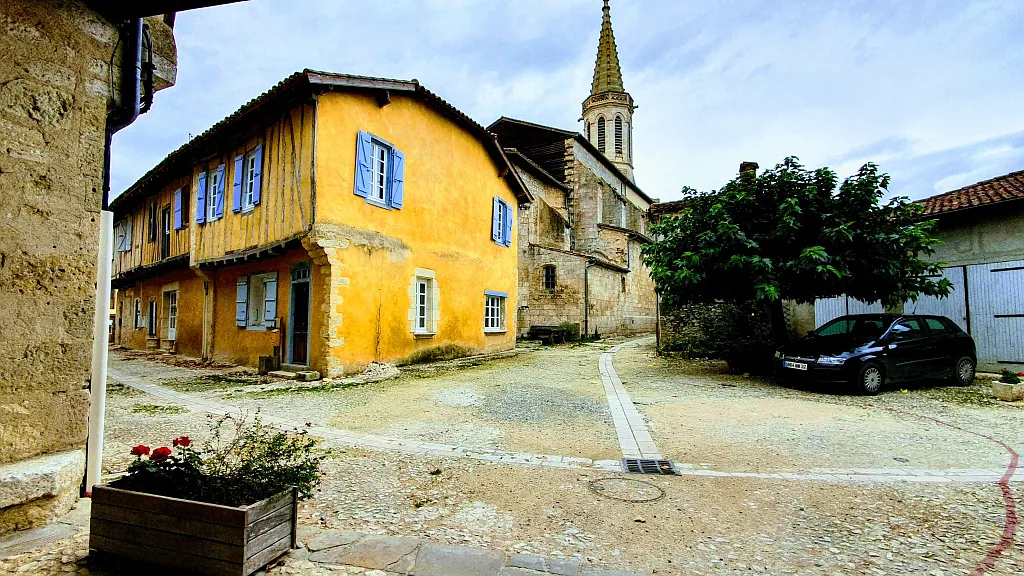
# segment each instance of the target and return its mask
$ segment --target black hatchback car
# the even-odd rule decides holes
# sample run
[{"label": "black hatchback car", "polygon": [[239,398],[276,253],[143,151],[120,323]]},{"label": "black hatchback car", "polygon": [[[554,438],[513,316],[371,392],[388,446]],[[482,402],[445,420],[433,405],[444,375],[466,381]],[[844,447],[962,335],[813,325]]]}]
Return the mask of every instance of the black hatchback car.
[{"label": "black hatchback car", "polygon": [[784,346],[776,352],[777,373],[787,380],[804,380],[850,384],[857,392],[876,395],[885,383],[942,378],[960,385],[969,385],[974,381],[976,362],[976,348],[972,337],[949,319],[941,316],[913,315],[861,314],[842,316],[825,324],[805,337]]}]

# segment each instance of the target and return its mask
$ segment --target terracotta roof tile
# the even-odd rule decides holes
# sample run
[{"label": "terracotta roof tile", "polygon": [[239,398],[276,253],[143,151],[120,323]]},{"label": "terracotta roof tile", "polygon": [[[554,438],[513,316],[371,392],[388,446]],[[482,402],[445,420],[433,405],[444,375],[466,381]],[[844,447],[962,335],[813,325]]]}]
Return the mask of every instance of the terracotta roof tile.
[{"label": "terracotta roof tile", "polygon": [[1024,199],[1024,169],[980,182],[955,190],[918,201],[923,207],[925,216],[939,215],[945,213],[963,210],[996,203]]}]

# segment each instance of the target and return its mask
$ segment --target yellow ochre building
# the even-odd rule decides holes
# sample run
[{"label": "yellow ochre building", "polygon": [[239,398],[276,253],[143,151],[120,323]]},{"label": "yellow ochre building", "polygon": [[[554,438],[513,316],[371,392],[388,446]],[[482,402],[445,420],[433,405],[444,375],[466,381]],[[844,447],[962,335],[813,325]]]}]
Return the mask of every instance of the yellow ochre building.
[{"label": "yellow ochre building", "polygon": [[415,81],[398,81],[304,70],[289,77],[168,156],[110,204],[115,216],[114,287],[119,290],[114,342],[133,348],[162,348],[193,356],[257,366],[261,357],[274,357],[287,368],[316,370],[330,377],[362,370],[370,362],[407,362],[444,356],[509,349],[515,347],[518,209],[532,198],[493,134]]}]

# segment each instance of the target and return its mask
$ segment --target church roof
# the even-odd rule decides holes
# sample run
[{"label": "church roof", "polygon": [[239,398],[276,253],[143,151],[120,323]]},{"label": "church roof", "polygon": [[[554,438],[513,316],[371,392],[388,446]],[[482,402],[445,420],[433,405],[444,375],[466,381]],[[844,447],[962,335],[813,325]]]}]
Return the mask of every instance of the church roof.
[{"label": "church roof", "polygon": [[614,35],[611,22],[609,0],[604,0],[603,17],[592,87],[591,95],[607,92],[625,92]]},{"label": "church roof", "polygon": [[496,134],[500,142],[507,148],[516,148],[518,153],[528,157],[542,168],[557,178],[557,174],[564,173],[565,153],[565,141],[572,138],[576,141],[624,183],[649,204],[656,202],[640,188],[613,162],[593,144],[580,133],[503,116],[487,127],[488,131]]}]

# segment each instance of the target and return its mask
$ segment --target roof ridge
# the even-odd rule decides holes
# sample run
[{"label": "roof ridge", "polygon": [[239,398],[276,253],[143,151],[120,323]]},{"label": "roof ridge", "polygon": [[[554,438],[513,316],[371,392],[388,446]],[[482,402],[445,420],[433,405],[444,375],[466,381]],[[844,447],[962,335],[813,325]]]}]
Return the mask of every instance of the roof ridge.
[{"label": "roof ridge", "polygon": [[917,201],[918,203],[948,195],[973,187],[990,183],[992,182],[1019,175],[1024,177],[1024,169],[1021,170],[1013,171],[1003,175],[990,178],[980,181],[955,189],[940,193]]}]

